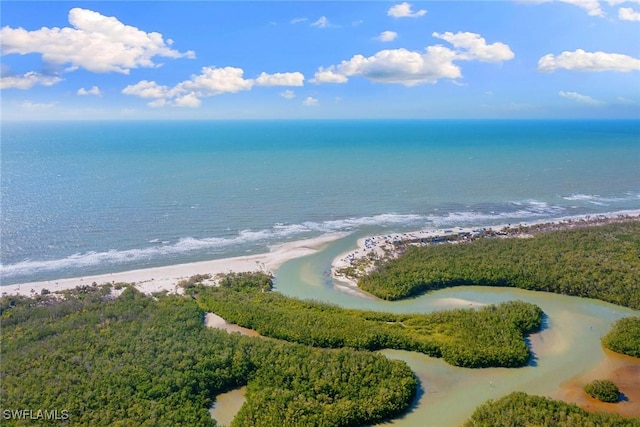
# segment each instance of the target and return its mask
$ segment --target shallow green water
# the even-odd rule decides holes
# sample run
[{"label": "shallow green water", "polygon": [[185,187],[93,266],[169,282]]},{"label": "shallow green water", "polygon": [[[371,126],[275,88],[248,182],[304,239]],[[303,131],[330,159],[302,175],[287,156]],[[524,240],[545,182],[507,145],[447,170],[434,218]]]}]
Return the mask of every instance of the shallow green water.
[{"label": "shallow green water", "polygon": [[389,350],[382,351],[387,357],[404,360],[416,373],[421,383],[420,395],[411,411],[401,418],[389,423],[401,426],[429,426],[444,427],[461,425],[481,403],[517,390],[540,395],[549,395],[563,383],[597,365],[605,357],[599,340],[617,319],[630,315],[639,315],[640,312],[595,300],[515,289],[483,287],[460,287],[437,291],[409,300],[394,302],[382,301],[360,293],[332,279],[329,275],[332,258],[354,247],[359,235],[352,235],[331,243],[318,253],[283,264],[276,274],[276,290],[290,296],[322,301],[346,307],[393,312],[430,312],[443,309],[481,304],[489,304],[512,300],[522,300],[536,304],[542,308],[546,316],[544,330],[527,338],[535,355],[529,367],[515,369],[500,368],[472,369],[454,367],[439,359],[412,352]]}]

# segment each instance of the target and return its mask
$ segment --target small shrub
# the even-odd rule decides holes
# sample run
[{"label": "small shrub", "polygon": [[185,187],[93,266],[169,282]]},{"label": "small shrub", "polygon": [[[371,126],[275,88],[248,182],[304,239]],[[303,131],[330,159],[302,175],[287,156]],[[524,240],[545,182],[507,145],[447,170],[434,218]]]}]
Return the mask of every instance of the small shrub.
[{"label": "small shrub", "polygon": [[212,278],[211,274],[197,274],[192,276],[187,280],[183,280],[179,281],[177,285],[185,289],[190,289],[196,287],[194,286]]},{"label": "small shrub", "polygon": [[619,390],[615,383],[609,380],[595,380],[585,385],[584,389],[586,393],[595,398],[601,401],[605,402],[614,403],[618,401],[619,395]]}]

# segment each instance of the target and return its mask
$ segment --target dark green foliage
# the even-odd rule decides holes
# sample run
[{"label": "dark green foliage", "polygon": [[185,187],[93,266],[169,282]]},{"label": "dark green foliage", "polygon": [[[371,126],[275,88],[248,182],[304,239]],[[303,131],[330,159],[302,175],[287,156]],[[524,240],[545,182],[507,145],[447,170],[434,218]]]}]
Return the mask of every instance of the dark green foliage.
[{"label": "dark green foliage", "polygon": [[592,397],[604,402],[614,403],[618,401],[619,397],[619,390],[615,383],[609,380],[594,380],[584,386],[584,391]]},{"label": "dark green foliage", "polygon": [[[148,298],[130,287],[114,300],[101,288],[89,288],[70,292],[64,301],[38,295],[35,299],[11,297],[0,299],[2,330],[0,408],[5,409],[68,410],[68,424],[82,426],[120,425],[153,426],[200,426],[215,425],[208,411],[215,396],[221,392],[248,384],[247,402],[234,426],[310,425],[341,425],[368,424],[397,415],[409,406],[417,390],[417,380],[404,362],[386,360],[382,355],[345,349],[339,351],[318,349],[268,339],[252,338],[204,328],[203,313],[192,298],[162,295]],[[2,425],[35,425],[32,420],[20,421],[3,420]]]},{"label": "dark green foliage", "polygon": [[465,423],[463,427],[501,427],[524,426],[549,427],[636,427],[640,426],[640,418],[624,418],[617,414],[587,412],[575,405],[544,397],[529,395],[522,392],[515,392],[497,400],[491,400],[477,408],[469,420]]},{"label": "dark green foliage", "polygon": [[631,222],[567,230],[547,232],[531,238],[482,238],[466,244],[444,244],[435,246],[411,247],[400,257],[387,262],[370,274],[361,278],[358,283],[361,288],[383,299],[394,300],[414,296],[430,290],[463,285],[507,286],[597,299],[640,310],[640,222]]},{"label": "dark green foliage", "polygon": [[389,348],[417,351],[436,357],[443,357],[447,362],[457,366],[470,367],[485,367],[492,366],[513,367],[526,365],[531,356],[522,336],[540,329],[543,313],[537,306],[522,302],[510,302],[482,308],[478,310],[462,309],[426,314],[395,314],[346,309],[313,301],[305,301],[288,297],[275,292],[269,292],[270,284],[265,283],[264,274],[238,274],[242,280],[229,287],[223,286],[215,288],[202,286],[191,289],[202,309],[216,313],[228,321],[257,331],[262,335],[312,346],[334,348],[349,347],[357,349],[375,350]]},{"label": "dark green foliage", "polygon": [[631,356],[640,358],[640,317],[628,317],[619,320],[614,324],[608,334],[602,339],[603,345],[613,351]]},{"label": "dark green foliage", "polygon": [[367,424],[379,422],[393,414],[401,413],[414,398],[417,382],[406,363],[397,363],[375,354],[344,349],[333,351],[320,351],[311,347],[295,346],[279,346],[274,349],[278,352],[264,354],[262,364],[266,369],[259,369],[251,379],[247,388],[247,402],[236,416],[232,426],[338,426],[361,425],[366,420]]}]

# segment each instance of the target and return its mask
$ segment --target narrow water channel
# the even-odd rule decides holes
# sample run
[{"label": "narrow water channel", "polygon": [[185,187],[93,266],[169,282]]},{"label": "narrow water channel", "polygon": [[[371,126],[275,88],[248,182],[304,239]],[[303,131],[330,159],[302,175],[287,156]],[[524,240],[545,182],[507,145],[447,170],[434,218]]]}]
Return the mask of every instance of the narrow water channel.
[{"label": "narrow water channel", "polygon": [[[599,341],[617,319],[631,315],[640,315],[640,312],[595,300],[547,293],[505,288],[479,287],[459,287],[432,292],[417,298],[394,302],[383,301],[353,292],[339,282],[332,280],[328,273],[332,259],[354,246],[358,236],[354,235],[331,243],[318,253],[283,264],[276,274],[276,289],[283,294],[299,298],[309,298],[345,307],[402,313],[426,313],[444,309],[498,303],[511,300],[520,300],[539,305],[546,315],[544,330],[527,338],[534,355],[529,366],[517,369],[501,368],[473,369],[453,367],[442,360],[418,353],[394,350],[382,351],[387,357],[404,360],[419,377],[422,389],[416,405],[404,417],[391,421],[392,426],[429,426],[446,427],[460,426],[471,414],[476,407],[489,399],[495,399],[514,391],[522,391],[532,394],[551,396],[558,393],[562,385],[598,366],[608,358]],[[628,363],[640,365],[640,361]]]},{"label": "narrow water channel", "polygon": [[[537,305],[545,312],[545,323],[542,331],[526,338],[534,355],[529,366],[515,369],[503,368],[470,369],[451,366],[441,359],[429,357],[419,353],[395,350],[385,350],[380,352],[388,357],[405,361],[417,375],[421,384],[420,396],[408,413],[388,424],[407,427],[422,426],[447,427],[460,426],[472,413],[476,407],[489,399],[495,399],[514,391],[553,397],[568,395],[562,393],[563,387],[606,363],[611,356],[603,350],[600,340],[616,320],[631,315],[640,315],[640,312],[595,300],[517,289],[468,286],[435,291],[419,297],[397,302],[383,301],[359,292],[331,278],[329,274],[331,262],[338,255],[354,247],[358,236],[353,235],[328,244],[324,249],[315,254],[287,262],[276,271],[276,290],[288,296],[331,303],[343,307],[400,313],[427,313],[448,308],[469,307],[520,299]],[[219,397],[212,410],[212,416],[225,426],[229,423],[244,401],[244,392],[236,390]],[[628,358],[626,366],[633,372],[640,372],[640,361]]]}]

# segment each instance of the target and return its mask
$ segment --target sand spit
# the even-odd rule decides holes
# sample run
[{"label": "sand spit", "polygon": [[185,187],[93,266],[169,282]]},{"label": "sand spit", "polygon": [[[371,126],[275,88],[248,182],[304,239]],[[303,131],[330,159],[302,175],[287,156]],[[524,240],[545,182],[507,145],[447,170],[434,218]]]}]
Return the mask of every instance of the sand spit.
[{"label": "sand spit", "polygon": [[368,237],[358,240],[357,249],[340,255],[333,260],[331,269],[332,277],[353,287],[357,286],[358,278],[374,270],[377,263],[396,258],[406,251],[409,246],[422,246],[442,244],[460,244],[470,242],[480,238],[506,238],[510,237],[529,238],[541,233],[558,230],[570,229],[624,222],[640,221],[640,211],[629,211],[622,213],[616,213],[604,215],[593,215],[570,217],[551,222],[523,223],[514,225],[509,224],[487,227],[476,227],[422,230],[413,232],[388,234]]}]

